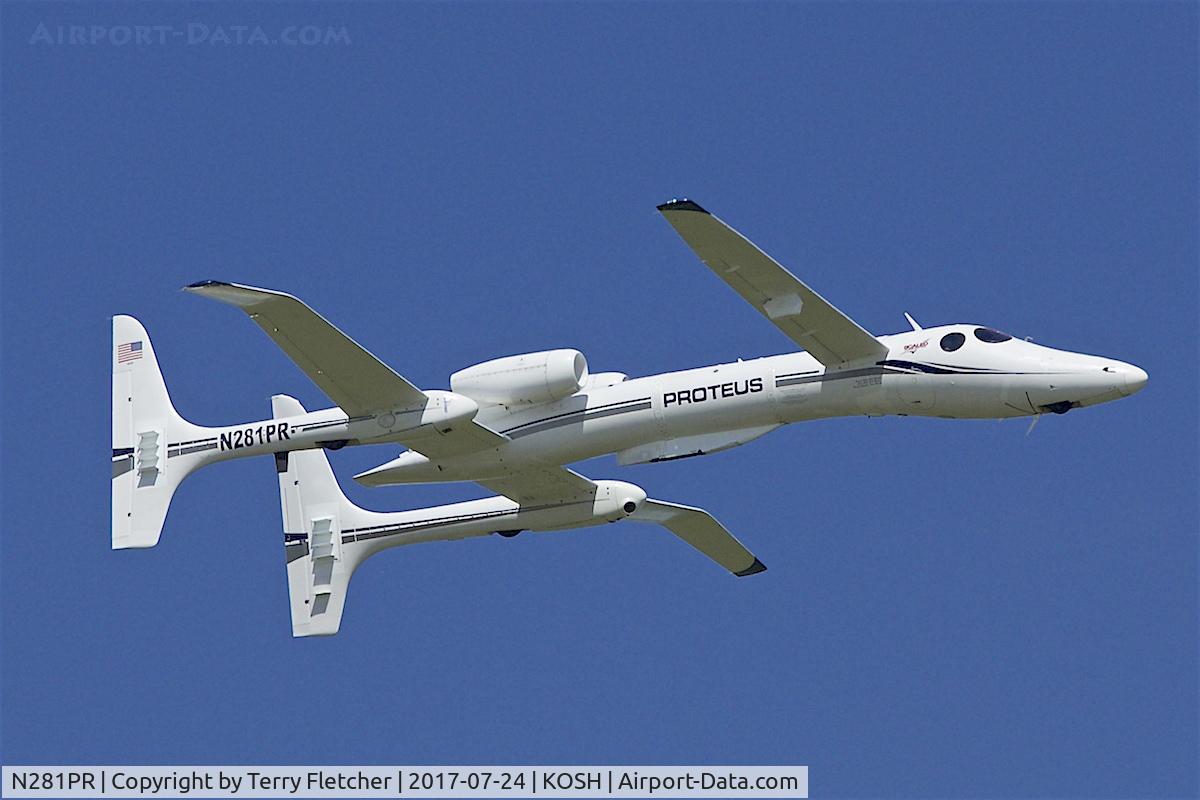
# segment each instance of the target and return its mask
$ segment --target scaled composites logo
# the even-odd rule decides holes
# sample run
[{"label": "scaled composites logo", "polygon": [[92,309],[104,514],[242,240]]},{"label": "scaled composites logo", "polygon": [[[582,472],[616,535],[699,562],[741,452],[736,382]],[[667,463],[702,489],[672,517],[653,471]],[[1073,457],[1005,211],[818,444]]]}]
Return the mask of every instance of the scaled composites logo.
[{"label": "scaled composites logo", "polygon": [[181,25],[78,25],[48,24],[43,22],[37,24],[29,38],[29,45],[48,47],[100,47],[105,46],[128,47],[153,47],[177,45],[199,47],[310,47],[351,46],[353,37],[343,26],[297,25],[274,28],[259,25],[221,24],[191,22]]}]

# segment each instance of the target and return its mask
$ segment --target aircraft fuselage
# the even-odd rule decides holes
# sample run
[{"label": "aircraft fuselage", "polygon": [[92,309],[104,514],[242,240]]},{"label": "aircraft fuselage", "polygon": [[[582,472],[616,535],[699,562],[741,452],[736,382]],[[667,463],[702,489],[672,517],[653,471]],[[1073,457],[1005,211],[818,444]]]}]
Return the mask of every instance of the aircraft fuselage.
[{"label": "aircraft fuselage", "polygon": [[[890,350],[886,359],[828,370],[806,352],[786,354],[631,379],[608,386],[591,387],[560,401],[528,407],[489,406],[481,409],[474,419],[511,439],[499,448],[433,461],[413,450],[359,477],[367,485],[472,480],[487,475],[504,475],[531,461],[561,465],[616,452],[624,464],[666,460],[714,452],[749,441],[781,425],[830,417],[900,415],[968,419],[1021,417],[1097,404],[1130,395],[1146,383],[1143,370],[1113,359],[1056,350],[1020,340],[982,341],[973,334],[980,326],[952,325],[880,337]],[[957,332],[963,340],[952,352],[942,348],[942,339]]]}]

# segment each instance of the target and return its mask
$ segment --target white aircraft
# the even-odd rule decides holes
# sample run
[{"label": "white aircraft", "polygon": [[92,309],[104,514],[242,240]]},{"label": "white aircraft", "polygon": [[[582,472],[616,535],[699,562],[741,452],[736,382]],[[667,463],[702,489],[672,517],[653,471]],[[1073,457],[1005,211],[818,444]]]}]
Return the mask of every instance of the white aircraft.
[{"label": "white aircraft", "polygon": [[[338,406],[307,413],[292,398],[276,397],[272,419],[214,428],[191,424],[174,411],[145,328],[131,316],[113,317],[113,429],[112,548],[153,547],[158,541],[171,497],[183,478],[202,466],[231,458],[273,453],[281,475],[291,580],[298,569],[308,576],[303,591],[292,582],[294,614],[297,596],[312,600],[317,586],[327,590],[320,622],[310,610],[294,628],[296,635],[336,632],[349,574],[361,560],[385,545],[484,534],[579,527],[626,518],[659,522],[737,575],[755,574],[766,568],[705,511],[646,499],[645,491],[626,483],[588,480],[562,465],[614,452],[622,466],[716,453],[751,441],[787,423],[838,416],[887,414],[965,418],[1037,417],[1127,397],[1148,381],[1143,369],[1113,359],[1062,351],[1015,339],[990,327],[966,324],[923,328],[907,315],[912,331],[875,338],[729,226],[689,199],[665,202],[658,209],[707,266],[804,351],[628,380],[622,372],[590,374],[584,356],[576,350],[554,350],[491,360],[451,374],[450,389],[421,391],[296,298],[279,292],[217,281],[194,283],[185,290],[240,307]],[[355,508],[341,496],[321,455],[296,451],[395,442],[409,448],[397,458],[354,477],[365,485],[474,481],[502,496],[385,516]],[[314,475],[311,499],[282,483]]]}]

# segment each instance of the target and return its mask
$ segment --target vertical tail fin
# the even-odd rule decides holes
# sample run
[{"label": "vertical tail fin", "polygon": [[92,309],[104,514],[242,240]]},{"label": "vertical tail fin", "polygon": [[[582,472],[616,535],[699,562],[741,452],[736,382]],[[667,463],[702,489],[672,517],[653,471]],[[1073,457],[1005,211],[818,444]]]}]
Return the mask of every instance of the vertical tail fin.
[{"label": "vertical tail fin", "polygon": [[171,497],[185,476],[206,462],[189,457],[168,462],[168,457],[179,455],[183,446],[196,453],[199,448],[216,449],[216,436],[204,440],[206,429],[183,420],[172,405],[149,337],[140,322],[131,316],[119,315],[112,322],[112,549],[152,547],[158,543]]},{"label": "vertical tail fin", "polygon": [[[279,480],[293,635],[297,637],[332,635],[338,633],[350,577],[360,558],[357,547],[344,550],[341,538],[343,526],[354,527],[356,517],[365,513],[344,496],[323,451],[319,450],[299,450],[277,455],[276,461]],[[284,394],[272,397],[273,417],[278,418],[304,414],[304,409],[298,401]]]}]

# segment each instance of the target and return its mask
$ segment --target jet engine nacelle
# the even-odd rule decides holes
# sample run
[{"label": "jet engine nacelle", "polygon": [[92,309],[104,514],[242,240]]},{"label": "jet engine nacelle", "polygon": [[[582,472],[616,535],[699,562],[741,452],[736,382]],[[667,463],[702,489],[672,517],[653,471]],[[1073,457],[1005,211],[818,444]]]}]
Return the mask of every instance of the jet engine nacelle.
[{"label": "jet engine nacelle", "polygon": [[588,381],[588,369],[586,359],[578,350],[560,349],[499,358],[469,367],[453,374],[450,379],[452,391],[482,403],[503,405],[547,403],[567,397],[579,391]]}]

